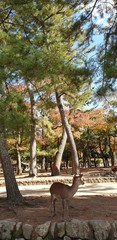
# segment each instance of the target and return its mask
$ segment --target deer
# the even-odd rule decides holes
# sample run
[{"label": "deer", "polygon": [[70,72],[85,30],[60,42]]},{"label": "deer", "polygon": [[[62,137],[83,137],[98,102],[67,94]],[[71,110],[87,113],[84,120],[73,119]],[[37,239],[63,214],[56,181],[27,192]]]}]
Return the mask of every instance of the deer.
[{"label": "deer", "polygon": [[79,187],[79,185],[83,185],[84,183],[82,179],[81,179],[83,175],[81,174],[79,175],[74,175],[72,183],[72,185],[70,186],[60,182],[55,182],[51,185],[50,189],[51,199],[51,217],[53,218],[55,215],[55,204],[56,200],[62,200],[62,208],[63,206],[62,216],[63,220],[65,217],[65,205],[67,210],[67,215],[69,215],[68,210],[69,212],[69,199],[72,198],[77,191]]}]

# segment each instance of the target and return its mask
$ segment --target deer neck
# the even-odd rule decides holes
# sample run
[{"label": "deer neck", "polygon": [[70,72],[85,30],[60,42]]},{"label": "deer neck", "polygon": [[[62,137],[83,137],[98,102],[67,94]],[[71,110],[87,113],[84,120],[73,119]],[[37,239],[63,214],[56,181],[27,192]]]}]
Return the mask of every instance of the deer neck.
[{"label": "deer neck", "polygon": [[74,195],[76,192],[78,188],[79,184],[79,183],[78,179],[73,179],[73,182],[71,187],[71,191]]}]

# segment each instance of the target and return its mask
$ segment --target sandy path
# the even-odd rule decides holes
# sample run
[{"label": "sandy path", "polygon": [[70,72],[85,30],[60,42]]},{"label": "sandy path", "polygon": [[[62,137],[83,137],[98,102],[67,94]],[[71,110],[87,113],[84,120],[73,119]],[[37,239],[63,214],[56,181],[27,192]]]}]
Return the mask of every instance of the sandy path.
[{"label": "sandy path", "polygon": [[[117,183],[115,182],[110,182],[108,183],[86,183],[83,185],[79,187],[79,189],[75,195],[76,196],[86,196],[93,195],[91,196],[98,195],[116,195],[117,193]],[[19,188],[23,196],[49,196],[50,194],[49,192],[50,184],[46,185],[44,184],[42,185],[37,185],[23,186],[19,186]],[[5,197],[6,195],[6,188],[4,187],[0,187],[0,197]]]}]

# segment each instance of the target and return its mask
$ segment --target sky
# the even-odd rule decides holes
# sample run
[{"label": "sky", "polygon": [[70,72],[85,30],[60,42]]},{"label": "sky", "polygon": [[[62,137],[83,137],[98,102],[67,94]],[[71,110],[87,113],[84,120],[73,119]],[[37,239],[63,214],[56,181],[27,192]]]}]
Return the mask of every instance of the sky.
[{"label": "sky", "polygon": [[[96,5],[96,6],[93,11],[92,16],[93,21],[100,27],[103,28],[103,27],[109,29],[112,24],[113,20],[114,21],[116,13],[116,10],[113,9],[113,0],[109,0],[107,1],[103,0],[99,0]],[[92,48],[94,46],[96,46],[95,50],[92,52],[88,54],[88,57],[93,59],[94,62],[93,56],[94,57],[96,53],[97,50],[98,52],[98,48],[102,43],[103,45],[104,37],[103,32],[102,34],[97,31],[95,31],[95,35],[93,37],[93,42],[91,44]],[[96,76],[95,75],[95,80],[93,81],[92,86],[92,87],[95,92],[98,86],[99,86],[96,82],[98,81],[98,77]],[[103,106],[103,100],[99,99],[95,104],[96,108],[97,106],[98,108]],[[94,0],[89,3],[89,10],[90,12],[93,6],[94,6],[95,0]],[[91,103],[85,108],[89,109],[93,107],[93,103]],[[82,3],[82,12],[84,11],[84,7]],[[110,21],[108,21],[109,19],[110,16]]]}]

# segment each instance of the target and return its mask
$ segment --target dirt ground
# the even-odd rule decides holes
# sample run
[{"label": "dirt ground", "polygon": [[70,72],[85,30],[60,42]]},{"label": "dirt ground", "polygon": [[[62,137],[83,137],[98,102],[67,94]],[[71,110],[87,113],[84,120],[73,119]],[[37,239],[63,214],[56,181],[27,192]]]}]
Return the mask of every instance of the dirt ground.
[{"label": "dirt ground", "polygon": [[[5,198],[1,197],[0,198],[0,220],[4,220],[19,221],[25,223],[32,224],[34,227],[47,221],[53,220],[54,221],[62,221],[62,207],[61,202],[57,202],[56,205],[56,211],[57,209],[56,216],[52,219],[51,220],[50,207],[50,198],[51,197],[43,195],[45,196],[32,196],[24,197],[24,204],[20,206],[14,205],[16,206],[8,205],[8,204]],[[112,221],[117,220],[117,194],[107,194],[109,195],[79,196],[75,196],[70,200],[69,209],[69,219],[74,218],[76,218],[80,220],[94,220],[101,219],[109,221]],[[85,171],[86,174],[92,174],[92,168],[90,172],[90,170]],[[95,173],[97,170],[96,168]]]}]

